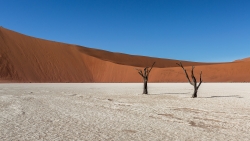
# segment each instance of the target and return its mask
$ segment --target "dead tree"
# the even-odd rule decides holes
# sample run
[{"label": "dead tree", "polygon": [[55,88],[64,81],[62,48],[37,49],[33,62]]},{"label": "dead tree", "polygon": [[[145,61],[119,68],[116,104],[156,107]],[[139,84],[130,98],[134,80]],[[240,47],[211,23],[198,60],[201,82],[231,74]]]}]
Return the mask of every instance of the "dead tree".
[{"label": "dead tree", "polygon": [[195,67],[193,65],[192,67],[191,74],[192,82],[191,82],[188,74],[187,73],[186,68],[185,70],[181,62],[179,63],[175,63],[179,66],[183,68],[181,69],[183,69],[190,84],[194,86],[194,92],[192,96],[192,98],[196,98],[197,97],[197,93],[200,86],[202,82],[202,77],[201,79],[202,72],[201,70],[200,77],[200,82],[197,87],[197,81],[193,73],[193,71]]},{"label": "dead tree", "polygon": [[145,67],[144,69],[144,73],[143,74],[142,70],[138,69],[136,69],[141,76],[142,76],[144,83],[143,90],[143,94],[148,94],[147,85],[149,73],[150,73],[155,63],[156,62],[154,62],[149,70],[149,67]]}]

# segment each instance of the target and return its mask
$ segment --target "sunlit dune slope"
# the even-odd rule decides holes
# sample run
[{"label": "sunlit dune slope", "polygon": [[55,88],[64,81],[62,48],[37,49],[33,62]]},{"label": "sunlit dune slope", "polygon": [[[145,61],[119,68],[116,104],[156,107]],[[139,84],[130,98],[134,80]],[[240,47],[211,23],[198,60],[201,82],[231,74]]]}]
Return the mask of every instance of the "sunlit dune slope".
[{"label": "sunlit dune slope", "polygon": [[[141,56],[137,56],[111,52],[62,43],[40,39],[28,36],[0,27],[0,82],[142,82],[141,78],[135,69],[136,68],[151,66],[152,62],[157,62],[151,73],[149,80],[151,82],[186,82],[186,79],[182,69],[176,66],[176,62],[180,62],[177,60],[164,59]],[[192,65],[196,66],[195,73],[198,75],[201,70],[203,71],[203,80],[206,82],[239,82],[250,81],[250,63],[246,61],[241,61],[237,62],[220,64],[204,63],[182,61],[185,66],[189,66],[187,69]]]},{"label": "sunlit dune slope", "polygon": [[[176,62],[180,62],[178,60],[168,59],[157,58],[142,56],[131,55],[120,53],[115,53],[107,51],[90,48],[84,47],[79,48],[79,49],[81,52],[89,55],[100,59],[106,61],[112,62],[118,64],[132,66],[141,67],[150,66],[154,63],[152,62],[157,62],[154,67],[163,68],[170,67],[174,67],[176,66]],[[214,64],[216,63],[208,63],[194,62],[182,61],[186,66],[189,66],[193,65],[197,66],[198,65],[203,65]]]},{"label": "sunlit dune slope", "polygon": [[240,61],[241,62],[250,61],[250,56],[249,58],[245,58],[237,60],[235,60],[235,62],[239,62]]},{"label": "sunlit dune slope", "polygon": [[48,41],[30,37],[2,28],[1,27],[0,37],[0,41],[1,67],[0,78],[6,80],[14,80],[24,82],[93,82],[92,74],[86,66],[85,62],[82,57],[83,56],[78,50],[75,46],[71,45]]}]

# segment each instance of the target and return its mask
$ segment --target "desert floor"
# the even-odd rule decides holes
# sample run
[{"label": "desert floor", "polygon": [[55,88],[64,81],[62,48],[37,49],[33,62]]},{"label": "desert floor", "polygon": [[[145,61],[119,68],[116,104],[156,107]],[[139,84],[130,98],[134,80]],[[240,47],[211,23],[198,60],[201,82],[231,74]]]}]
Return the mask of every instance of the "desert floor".
[{"label": "desert floor", "polygon": [[188,83],[148,83],[149,95],[142,95],[142,83],[116,83],[112,84],[104,83],[65,83],[61,84],[49,83],[37,83],[4,84],[0,84],[0,140],[96,140],[138,140],[148,141],[157,140],[242,140],[250,140],[250,83],[205,83],[201,85],[197,99],[190,98],[194,88]]}]

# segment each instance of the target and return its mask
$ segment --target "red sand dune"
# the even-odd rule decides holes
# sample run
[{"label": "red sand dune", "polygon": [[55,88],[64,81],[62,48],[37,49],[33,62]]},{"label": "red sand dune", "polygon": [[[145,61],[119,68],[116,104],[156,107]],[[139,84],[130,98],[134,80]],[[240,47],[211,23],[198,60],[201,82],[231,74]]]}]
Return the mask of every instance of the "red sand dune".
[{"label": "red sand dune", "polygon": [[[0,27],[0,82],[140,82],[143,80],[134,68],[139,68],[149,66],[154,62],[157,62],[151,73],[149,79],[150,82],[187,82],[185,75],[182,69],[176,65],[179,60],[164,59],[141,56],[137,56],[111,52],[72,45],[40,39],[28,36]],[[182,61],[189,71],[192,65],[196,66],[195,73],[198,77],[200,71],[204,71],[202,77],[205,82],[250,82],[250,63],[247,61],[239,61],[228,63],[203,63]]]},{"label": "red sand dune", "polygon": [[250,61],[250,56],[249,58],[239,59],[240,60],[235,60],[235,62],[237,62],[242,61],[240,62],[246,61]]}]

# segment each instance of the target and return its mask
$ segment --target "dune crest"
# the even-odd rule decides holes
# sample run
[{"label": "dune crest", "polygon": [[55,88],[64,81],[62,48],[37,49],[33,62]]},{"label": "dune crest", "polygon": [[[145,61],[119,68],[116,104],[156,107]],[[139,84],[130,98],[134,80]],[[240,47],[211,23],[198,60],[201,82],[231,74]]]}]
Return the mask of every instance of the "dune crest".
[{"label": "dune crest", "polygon": [[236,62],[249,62],[250,60],[250,56],[249,58],[245,58],[237,60],[234,61]]},{"label": "dune crest", "polygon": [[[156,62],[155,67],[153,68],[149,78],[149,82],[186,82],[186,78],[181,69],[175,64],[180,60],[165,59],[142,56],[129,55],[120,53],[116,53],[74,45],[56,42],[32,37],[25,35],[0,27],[0,82],[142,82],[141,78],[135,69],[136,67],[140,68],[149,66],[154,62]],[[203,71],[203,76],[204,82],[239,82],[250,81],[250,72],[249,74],[250,64],[246,61],[240,61],[229,63],[206,63],[182,61],[184,66],[188,68],[193,65],[196,66],[196,72]]]}]

